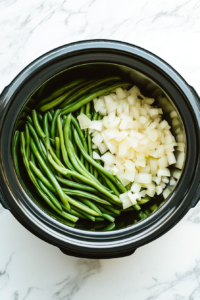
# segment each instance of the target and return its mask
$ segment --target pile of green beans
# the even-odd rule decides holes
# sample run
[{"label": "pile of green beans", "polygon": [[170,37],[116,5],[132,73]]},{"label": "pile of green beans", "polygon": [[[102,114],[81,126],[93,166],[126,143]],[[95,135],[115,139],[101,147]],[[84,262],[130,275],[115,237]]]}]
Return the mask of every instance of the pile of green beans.
[{"label": "pile of green beans", "polygon": [[85,222],[96,222],[93,230],[100,230],[104,231],[117,229],[115,223],[115,219],[121,216],[125,212],[135,212],[135,219],[131,220],[134,223],[147,217],[156,207],[150,208],[142,211],[140,205],[147,203],[150,199],[147,197],[143,198],[137,205],[125,210],[122,209],[122,205],[119,195],[127,190],[116,177],[112,175],[102,166],[100,161],[93,159],[93,146],[90,134],[87,130],[82,131],[77,120],[79,114],[84,113],[92,120],[99,120],[102,118],[94,109],[92,100],[97,97],[107,94],[119,87],[127,89],[132,85],[128,82],[123,82],[118,76],[114,76],[95,80],[89,80],[81,79],[75,80],[69,83],[55,91],[49,96],[37,102],[34,109],[27,108],[26,113],[24,111],[19,119],[21,128],[23,123],[24,130],[20,132],[16,129],[13,141],[13,159],[17,175],[20,181],[22,181],[19,164],[19,153],[20,153],[24,166],[31,182],[31,185],[36,194],[46,203],[45,210],[48,214],[57,220],[69,226],[85,229]]}]

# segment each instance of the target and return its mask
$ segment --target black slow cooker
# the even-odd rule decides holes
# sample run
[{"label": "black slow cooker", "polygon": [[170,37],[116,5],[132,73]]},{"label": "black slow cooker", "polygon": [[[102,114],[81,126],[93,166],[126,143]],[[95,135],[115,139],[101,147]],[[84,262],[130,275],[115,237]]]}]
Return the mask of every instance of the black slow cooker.
[{"label": "black slow cooker", "polygon": [[[45,241],[58,247],[66,254],[79,257],[92,258],[114,258],[126,256],[132,254],[137,248],[154,240],[169,230],[186,214],[188,210],[196,205],[199,199],[200,189],[200,163],[199,159],[200,141],[200,115],[199,110],[200,100],[194,89],[170,66],[160,58],[149,52],[136,46],[118,41],[100,40],[88,40],[65,45],[49,52],[40,57],[29,65],[5,88],[0,97],[0,200],[4,208],[9,210],[19,222],[34,234]],[[155,98],[163,95],[168,102],[178,114],[183,126],[187,143],[187,152],[184,169],[178,183],[165,203],[154,213],[147,218],[136,224],[129,224],[121,229],[104,232],[91,231],[68,227],[52,218],[42,210],[32,198],[29,192],[19,180],[14,169],[12,154],[12,138],[17,119],[24,106],[33,94],[45,83],[51,81],[54,86],[60,81],[88,73],[118,74],[129,79],[144,91]]]}]

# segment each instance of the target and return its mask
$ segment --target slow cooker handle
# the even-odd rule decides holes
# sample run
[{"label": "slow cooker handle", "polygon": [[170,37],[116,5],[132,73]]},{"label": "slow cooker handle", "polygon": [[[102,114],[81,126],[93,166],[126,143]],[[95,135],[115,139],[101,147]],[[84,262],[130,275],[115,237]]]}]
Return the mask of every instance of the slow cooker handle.
[{"label": "slow cooker handle", "polygon": [[84,252],[80,252],[64,248],[60,248],[61,251],[65,254],[71,256],[80,258],[93,259],[107,259],[116,258],[120,258],[132,255],[136,250],[137,249],[131,249],[118,252],[114,251],[110,253],[103,253],[101,254],[92,252],[88,253]]},{"label": "slow cooker handle", "polygon": [[[7,203],[5,196],[2,190],[1,185],[0,187],[0,202],[5,209],[9,209],[10,211],[10,208]],[[7,88],[6,86],[0,95],[0,120],[1,118],[1,114],[3,110],[3,100],[6,94],[9,87],[8,85]]]}]

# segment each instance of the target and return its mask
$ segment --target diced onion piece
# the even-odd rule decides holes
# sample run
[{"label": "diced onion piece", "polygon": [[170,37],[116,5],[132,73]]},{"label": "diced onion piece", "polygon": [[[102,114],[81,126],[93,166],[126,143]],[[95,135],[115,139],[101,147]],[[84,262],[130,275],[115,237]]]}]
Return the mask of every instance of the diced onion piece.
[{"label": "diced onion piece", "polygon": [[126,97],[127,96],[123,89],[121,88],[117,88],[116,90],[116,94],[118,98],[118,99],[122,99]]},{"label": "diced onion piece", "polygon": [[151,173],[152,175],[156,175],[157,173],[157,159],[151,158],[150,159],[150,165]]},{"label": "diced onion piece", "polygon": [[99,121],[94,120],[93,122],[92,120],[89,126],[90,129],[93,129],[98,131],[102,131],[102,123],[103,122]]},{"label": "diced onion piece", "polygon": [[170,184],[169,182],[170,186],[174,186],[176,184],[176,180],[172,177],[170,179]]},{"label": "diced onion piece", "polygon": [[108,147],[104,144],[106,143],[101,143],[98,147],[101,154],[104,154],[108,149]]},{"label": "diced onion piece", "polygon": [[124,164],[124,165],[126,168],[127,169],[130,171],[134,171],[135,169],[135,164],[130,160],[126,160]]},{"label": "diced onion piece", "polygon": [[128,122],[126,120],[122,120],[119,126],[119,129],[124,130],[127,128]]},{"label": "diced onion piece", "polygon": [[118,175],[119,178],[121,182],[124,186],[126,186],[131,182],[123,176],[124,175],[120,176]]},{"label": "diced onion piece", "polygon": [[101,159],[100,155],[95,151],[93,151],[93,159],[99,159],[97,160]]},{"label": "diced onion piece", "polygon": [[124,156],[125,156],[127,150],[127,146],[125,142],[123,140],[119,145],[119,156],[123,157]]},{"label": "diced onion piece", "polygon": [[172,119],[176,117],[178,117],[178,115],[176,111],[172,111],[170,114],[170,116]]},{"label": "diced onion piece", "polygon": [[169,169],[165,168],[161,168],[163,169],[158,169],[157,174],[159,176],[168,176],[166,177],[170,176],[170,172]]},{"label": "diced onion piece", "polygon": [[168,161],[169,165],[176,163],[176,159],[174,154],[171,152],[172,153],[168,153],[167,156]]},{"label": "diced onion piece", "polygon": [[118,172],[119,170],[115,165],[111,170],[112,175],[116,175]]},{"label": "diced onion piece", "polygon": [[154,129],[150,131],[148,135],[148,137],[151,141],[155,142],[158,138],[158,134],[157,130]]},{"label": "diced onion piece", "polygon": [[121,198],[122,201],[123,210],[124,209],[131,207],[133,205],[128,196],[122,199]]},{"label": "diced onion piece", "polygon": [[172,192],[167,188],[163,191],[163,196],[165,200],[170,194]]},{"label": "diced onion piece", "polygon": [[111,153],[113,154],[117,153],[118,149],[117,151],[117,146],[116,146],[110,142],[106,142],[106,144]]},{"label": "diced onion piece", "polygon": [[169,183],[169,178],[168,178],[164,176],[163,178],[162,176],[162,182],[167,183]]},{"label": "diced onion piece", "polygon": [[108,113],[110,113],[116,110],[118,106],[118,103],[117,102],[113,102],[111,103],[106,106],[107,108]]},{"label": "diced onion piece", "polygon": [[152,175],[147,173],[139,173],[137,177],[137,180],[135,180],[136,182],[141,183],[151,183],[152,181]]},{"label": "diced onion piece", "polygon": [[158,186],[155,188],[156,192],[157,195],[161,194],[163,190],[161,186]]},{"label": "diced onion piece", "polygon": [[160,169],[166,168],[168,165],[168,161],[166,156],[161,157],[163,158],[158,159],[158,165]]},{"label": "diced onion piece", "polygon": [[110,165],[112,165],[114,161],[114,156],[110,153],[109,152],[105,153],[102,157],[101,155],[101,160],[103,160],[105,164]]},{"label": "diced onion piece", "polygon": [[128,196],[133,205],[137,204],[137,200],[140,200],[141,198],[140,194],[136,193],[133,194],[130,190],[128,193]]},{"label": "diced onion piece", "polygon": [[101,134],[99,133],[98,133],[93,137],[92,141],[97,147],[102,143],[103,139]]},{"label": "diced onion piece", "polygon": [[165,127],[166,129],[166,127],[168,124],[169,123],[165,120],[163,120],[159,125],[159,126],[162,131]]},{"label": "diced onion piece", "polygon": [[184,152],[178,152],[177,157],[177,161],[175,166],[177,167],[175,168],[182,169],[183,168],[185,156]]},{"label": "diced onion piece", "polygon": [[181,175],[181,171],[177,169],[175,169],[173,173],[173,177],[177,179],[179,179]]},{"label": "diced onion piece", "polygon": [[142,185],[136,182],[135,181],[131,187],[131,191],[135,193],[139,193],[141,189],[142,186],[140,186]]},{"label": "diced onion piece", "polygon": [[79,122],[81,129],[85,129],[89,128],[90,124],[91,124],[91,120],[84,114],[82,114],[77,117],[77,118]]},{"label": "diced onion piece", "polygon": [[128,180],[132,182],[133,182],[135,178],[135,174],[136,172],[134,169],[133,171],[125,170],[124,177]]},{"label": "diced onion piece", "polygon": [[119,133],[119,131],[115,128],[111,129],[108,129],[103,131],[103,135],[105,135],[108,140],[115,138]]},{"label": "diced onion piece", "polygon": [[94,108],[96,112],[100,112],[98,111],[105,106],[105,104],[103,100],[104,99],[99,98],[94,105]]},{"label": "diced onion piece", "polygon": [[99,114],[102,116],[106,116],[107,112],[106,108],[104,107],[103,107],[99,110]]}]

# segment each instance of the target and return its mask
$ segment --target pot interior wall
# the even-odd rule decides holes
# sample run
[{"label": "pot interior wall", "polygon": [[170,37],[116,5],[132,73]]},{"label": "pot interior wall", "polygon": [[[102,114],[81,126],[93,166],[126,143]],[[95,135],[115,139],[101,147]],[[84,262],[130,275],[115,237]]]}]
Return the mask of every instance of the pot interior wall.
[{"label": "pot interior wall", "polygon": [[[125,80],[129,81],[140,88],[143,95],[156,100],[153,105],[155,105],[162,108],[164,113],[164,120],[165,118],[172,127],[171,129],[174,136],[175,134],[174,128],[176,130],[177,126],[172,126],[171,117],[170,119],[169,113],[174,110],[176,111],[178,115],[177,120],[179,123],[178,127],[181,127],[182,131],[185,132],[183,124],[179,112],[166,92],[157,84],[143,74],[135,70],[123,66],[106,63],[90,63],[92,64],[81,65],[68,69],[61,73],[57,74],[46,82],[33,94],[31,98],[27,100],[16,122],[15,129],[23,130],[25,125],[21,125],[20,120],[23,120],[23,111],[27,116],[27,108],[32,109],[43,99],[51,94],[54,90],[77,78],[87,78],[91,79],[114,75],[119,75]],[[48,214],[51,215],[51,211],[44,202],[33,189],[32,185],[29,179],[21,158],[22,155],[18,154],[21,174],[21,182],[25,190],[37,205]],[[124,228],[133,225],[137,218],[137,212],[132,211],[121,215],[120,217],[116,218],[116,225],[115,230]],[[94,224],[90,224],[93,222],[85,222],[84,226],[80,228],[78,224],[74,227],[87,230],[94,230]],[[165,203],[164,196],[160,195],[155,197],[154,203],[158,204],[158,208]],[[150,209],[152,205],[151,201],[143,206],[144,209]],[[102,231],[101,225],[100,223],[99,227],[96,225],[95,231]],[[175,188],[170,187],[172,193]],[[186,144],[186,135],[184,138]],[[65,225],[68,225],[67,220]],[[155,211],[151,213],[156,213]]]}]

